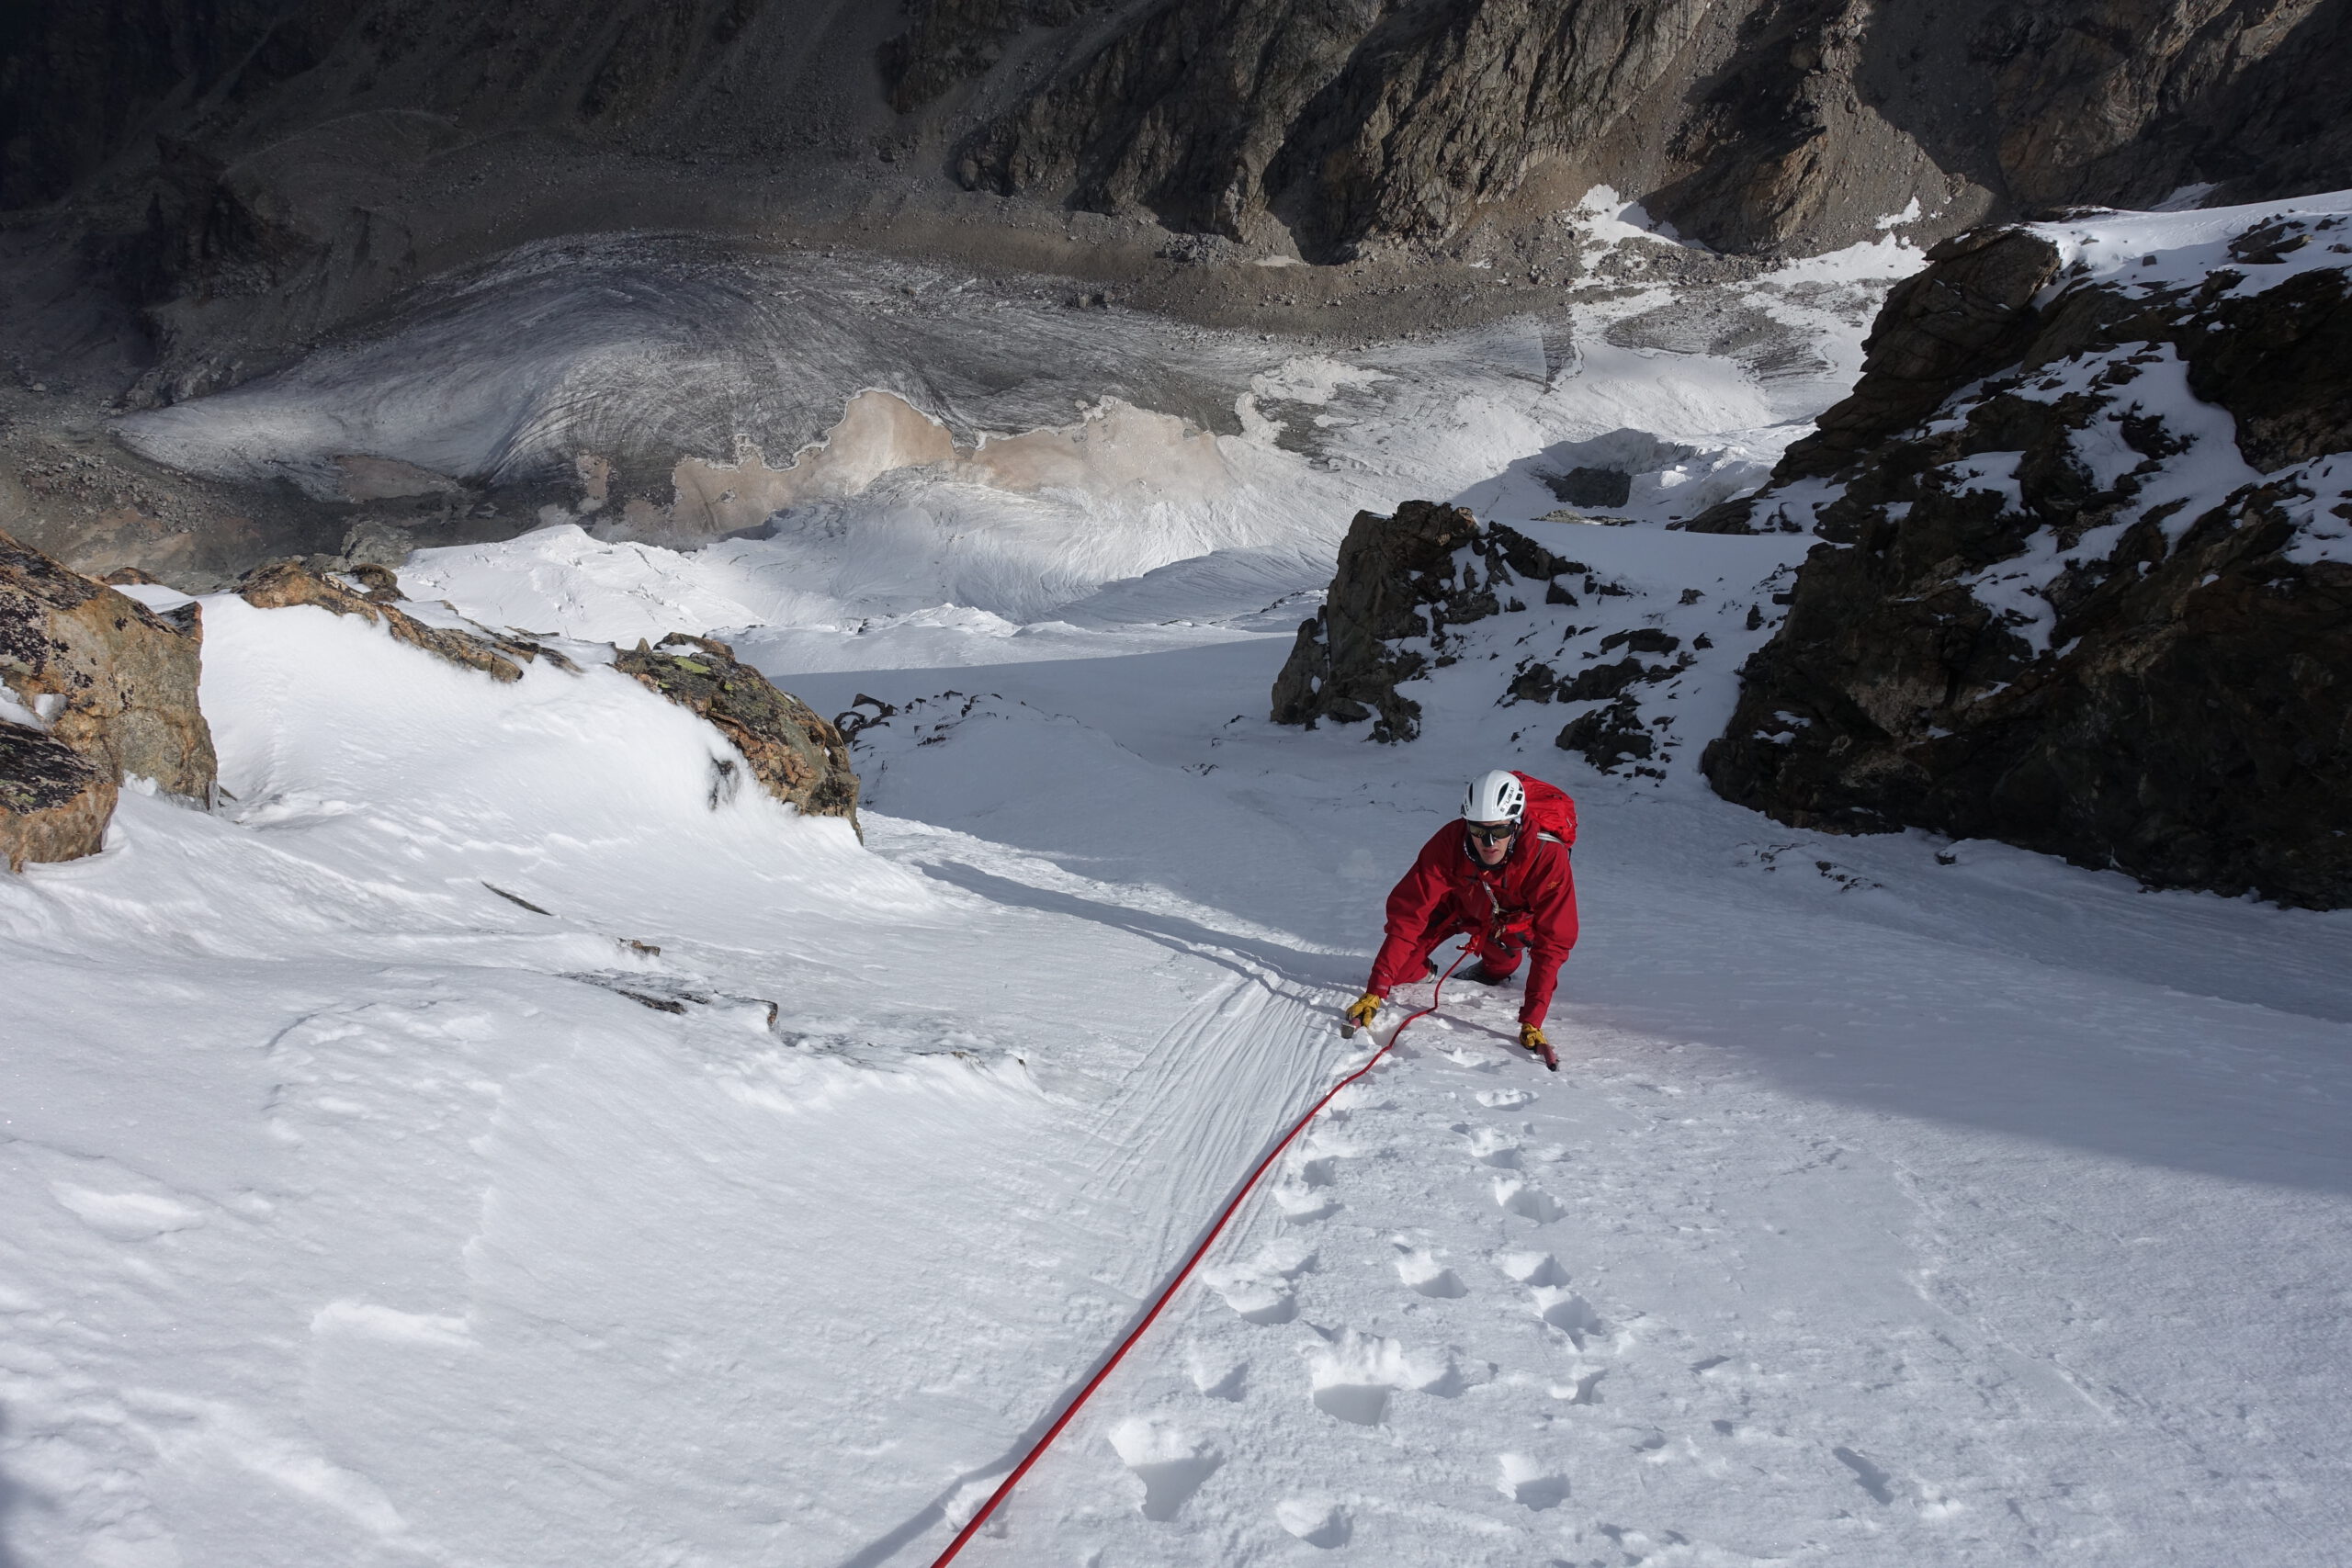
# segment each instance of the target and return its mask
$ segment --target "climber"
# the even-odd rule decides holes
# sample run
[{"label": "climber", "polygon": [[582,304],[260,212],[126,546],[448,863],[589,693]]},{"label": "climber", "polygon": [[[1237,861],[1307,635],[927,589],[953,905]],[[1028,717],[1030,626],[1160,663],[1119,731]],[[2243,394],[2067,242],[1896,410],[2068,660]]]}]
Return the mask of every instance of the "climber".
[{"label": "climber", "polygon": [[1429,956],[1442,942],[1466,934],[1475,962],[1461,976],[1490,987],[1510,979],[1526,958],[1530,965],[1520,1015],[1520,1043],[1556,1069],[1556,1057],[1542,1032],[1560,967],[1577,940],[1578,926],[1569,853],[1577,837],[1574,804],[1566,793],[1533,776],[1497,770],[1471,781],[1457,823],[1450,823],[1430,839],[1386,901],[1385,936],[1363,994],[1346,1010],[1346,1032],[1370,1025],[1391,988],[1434,972]]}]

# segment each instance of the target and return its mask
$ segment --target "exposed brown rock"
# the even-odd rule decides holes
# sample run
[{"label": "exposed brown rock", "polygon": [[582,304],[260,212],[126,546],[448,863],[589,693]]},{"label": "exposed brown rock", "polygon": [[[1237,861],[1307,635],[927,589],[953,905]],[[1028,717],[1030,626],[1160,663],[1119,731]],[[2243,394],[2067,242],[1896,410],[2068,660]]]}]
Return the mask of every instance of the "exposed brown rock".
[{"label": "exposed brown rock", "polygon": [[239,589],[240,596],[258,608],[270,609],[304,605],[322,608],[337,615],[356,615],[382,625],[394,637],[460,666],[478,670],[504,683],[521,679],[519,663],[544,657],[558,668],[577,672],[577,665],[556,650],[527,639],[425,626],[387,601],[397,596],[397,580],[385,568],[360,568],[359,580],[368,584],[368,592],[362,594],[295,561],[279,561],[250,572]]},{"label": "exposed brown rock", "polygon": [[346,575],[359,584],[364,596],[371,603],[388,605],[396,604],[403,597],[395,571],[382,565],[369,563],[354,566]]},{"label": "exposed brown rock", "polygon": [[98,852],[118,797],[118,784],[102,765],[55,737],[26,726],[0,720],[0,852],[12,872],[21,872],[27,863],[69,861]]},{"label": "exposed brown rock", "polygon": [[[862,834],[855,813],[860,785],[841,731],[793,695],[776,689],[761,672],[738,661],[729,645],[709,639],[672,633],[657,647],[642,642],[615,658],[615,668],[714,724],[741,751],[763,787],[773,796],[807,815],[843,817]],[[723,790],[714,790],[714,804],[723,797]]]},{"label": "exposed brown rock", "polygon": [[126,776],[148,777],[166,792],[209,803],[216,784],[217,765],[212,740],[198,703],[202,627],[196,605],[163,617],[101,583],[68,570],[52,559],[0,533],[0,678],[23,698],[57,697],[62,705],[48,721],[50,737],[86,756],[113,785]]}]

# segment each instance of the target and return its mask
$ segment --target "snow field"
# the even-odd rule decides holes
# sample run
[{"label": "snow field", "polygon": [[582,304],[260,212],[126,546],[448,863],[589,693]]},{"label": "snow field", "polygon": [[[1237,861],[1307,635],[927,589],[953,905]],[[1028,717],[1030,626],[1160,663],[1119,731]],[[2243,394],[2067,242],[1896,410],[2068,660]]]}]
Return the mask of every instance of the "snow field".
[{"label": "snow field", "polygon": [[[1104,1350],[1270,1136],[1361,1055],[1329,1022],[1359,980],[1385,885],[1477,765],[1527,765],[1578,793],[1585,935],[1555,1018],[1556,1079],[1509,1044],[1513,993],[1457,993],[1313,1132],[1170,1314],[967,1556],[974,1562],[2198,1562],[2256,1539],[2279,1562],[2346,1528],[2323,1452],[2341,1397],[2345,921],[2168,895],[1993,847],[1792,834],[1710,799],[1678,762],[1662,781],[1601,779],[1554,750],[1468,661],[1437,674],[1424,740],[1393,750],[1261,719],[1284,637],[1250,634],[1123,657],[794,677],[823,712],[866,690],[903,711],[859,737],[870,847],[745,794],[713,807],[709,732],[601,666],[498,686],[323,613],[208,602],[208,692],[235,803],[226,820],[133,794],[107,854],[0,887],[23,1039],[8,1062],[6,1474],[22,1496],[6,1537],[28,1562],[925,1562]],[[1596,601],[1625,621],[1739,609],[1679,602],[1703,538],[1557,525],[1632,593]]]},{"label": "snow field", "polygon": [[[1517,996],[1464,987],[1310,1133],[1187,1294],[966,1556],[983,1562],[2199,1562],[2233,1549],[2199,1465],[2217,1463],[2272,1547],[2344,1529],[2310,1461],[2347,1348],[2337,1316],[2347,1169],[2334,1130],[2346,1100],[2344,923],[2215,899],[2150,894],[1997,847],[1791,834],[1709,799],[1679,771],[1665,783],[1596,779],[1537,738],[1507,743],[1508,712],[1437,702],[1423,741],[1378,753],[1348,735],[1217,722],[1272,663],[1266,643],[1149,655],[1124,680],[1089,662],[830,678],[884,695],[974,673],[1007,695],[956,721],[861,739],[897,808],[956,820],[956,779],[991,774],[1024,722],[1036,772],[1113,739],[1095,772],[1168,831],[1125,838],[1031,792],[960,802],[999,840],[1066,846],[1055,859],[1193,897],[1223,873],[1239,906],[1304,931],[1361,930],[1475,751],[1557,777],[1579,794],[1588,823],[1578,859],[1587,931],[1554,1018],[1565,1069],[1547,1076],[1510,1045]],[[1269,852],[1246,824],[1271,810],[1294,822],[1293,884],[1251,876]],[[1204,864],[1197,822],[1224,796],[1233,852]],[[1322,1059],[1362,1057],[1326,1035]]]},{"label": "snow field", "polygon": [[[845,823],[802,821],[752,790],[712,805],[712,732],[619,675],[536,668],[505,688],[319,611],[208,601],[207,693],[234,804],[223,820],[132,793],[107,853],[2,888],[12,998],[7,1087],[6,1475],[35,1506],[0,1517],[33,1562],[651,1561],[680,1539],[706,1562],[790,1547],[842,1557],[927,1493],[974,1459],[956,1438],[1049,1402],[1056,1365],[1091,1353],[1151,1272],[1134,1238],[1176,1233],[1305,1086],[1266,1077],[1302,1010],[1256,981],[1177,964],[1146,939],[989,902],[858,849]],[[1159,1056],[1085,998],[1107,972],[1147,1017],[1197,1019]],[[1234,1055],[1232,1095],[1201,1106],[1136,1068]],[[792,1457],[864,1450],[905,1464],[870,1468],[874,1495]]]},{"label": "snow field", "polygon": [[[1812,369],[1657,346],[1716,331],[1662,285],[1579,325],[1567,352],[1530,328],[1341,359],[1277,348],[1166,375],[1201,399],[1249,397],[1231,461],[1260,464],[1248,504],[1170,521],[1148,500],[1020,493],[904,472],[690,556],[593,536],[593,517],[413,563],[403,583],[486,622],[560,636],[584,667],[500,686],[327,614],[207,600],[205,698],[234,801],[209,817],[131,790],[104,855],[0,881],[0,1554],[28,1567],[927,1563],[1091,1371],[1260,1152],[1365,1051],[1332,1026],[1364,974],[1387,886],[1478,770],[1520,765],[1578,795],[1583,936],[1553,1014],[1556,1077],[1511,1044],[1517,993],[1464,987],[1308,1132],[1157,1327],[964,1557],[969,1564],[2334,1564],[2352,1532],[2339,1431],[2351,1363],[2351,919],[2170,894],[1987,844],[1790,831],[1711,797],[1691,768],[1801,540],[1669,535],[1655,524],[1773,450],[1851,376],[1850,256],[1747,301],[1816,334]],[[602,437],[564,423],[603,408],[727,429],[736,407],[821,431],[835,391],[948,373],[1004,342],[1000,312],[874,287],[828,314],[706,268],[672,296],[632,275],[586,311],[561,257],[533,264],[523,353],[502,279],[483,279],[406,345],[356,347],[290,382],[175,410],[169,438],[290,472],[366,429],[386,457],[526,464]],[[1354,505],[1459,496],[1593,569],[1594,589],[1467,627],[1463,659],[1419,685],[1425,736],[1396,749],[1266,723],[1267,689]],[[829,715],[865,694],[865,840],[722,784],[715,734],[600,663],[596,641],[715,629]],[[1637,694],[1659,776],[1600,776],[1550,743],[1572,705],[1498,702],[1516,660],[1542,652],[1573,671],[1611,635],[1674,635],[1693,662]],[[989,427],[1045,427],[1068,366],[1150,364],[1114,312],[1062,317]],[[1631,438],[1692,449],[1643,476],[1622,528],[1555,522],[1546,473]],[[485,378],[447,415],[430,371],[445,360]],[[739,364],[806,339],[812,376]],[[285,410],[344,422],[306,447],[285,435]]]}]

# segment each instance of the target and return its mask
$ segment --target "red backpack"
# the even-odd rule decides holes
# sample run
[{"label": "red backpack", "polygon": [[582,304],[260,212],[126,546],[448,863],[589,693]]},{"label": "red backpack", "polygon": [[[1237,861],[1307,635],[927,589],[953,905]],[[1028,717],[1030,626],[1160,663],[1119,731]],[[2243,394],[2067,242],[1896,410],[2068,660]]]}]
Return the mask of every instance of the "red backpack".
[{"label": "red backpack", "polygon": [[1572,798],[1558,787],[1531,775],[1514,771],[1513,776],[1521,782],[1526,795],[1522,826],[1539,838],[1547,837],[1567,848],[1573,848],[1577,835],[1577,814]]}]

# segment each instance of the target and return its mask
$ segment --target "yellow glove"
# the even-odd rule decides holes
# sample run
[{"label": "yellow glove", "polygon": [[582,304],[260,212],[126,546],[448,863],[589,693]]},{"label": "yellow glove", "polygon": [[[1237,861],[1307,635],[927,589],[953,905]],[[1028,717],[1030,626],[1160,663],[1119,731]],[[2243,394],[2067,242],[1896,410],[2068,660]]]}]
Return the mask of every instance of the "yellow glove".
[{"label": "yellow glove", "polygon": [[1532,1052],[1541,1053],[1546,1049],[1548,1043],[1542,1029],[1536,1025],[1521,1023],[1520,1033],[1520,1042],[1522,1047]]},{"label": "yellow glove", "polygon": [[1344,1016],[1348,1021],[1343,1027],[1343,1034],[1351,1035],[1357,1029],[1370,1027],[1385,998],[1380,995],[1367,991],[1345,1010]]}]

